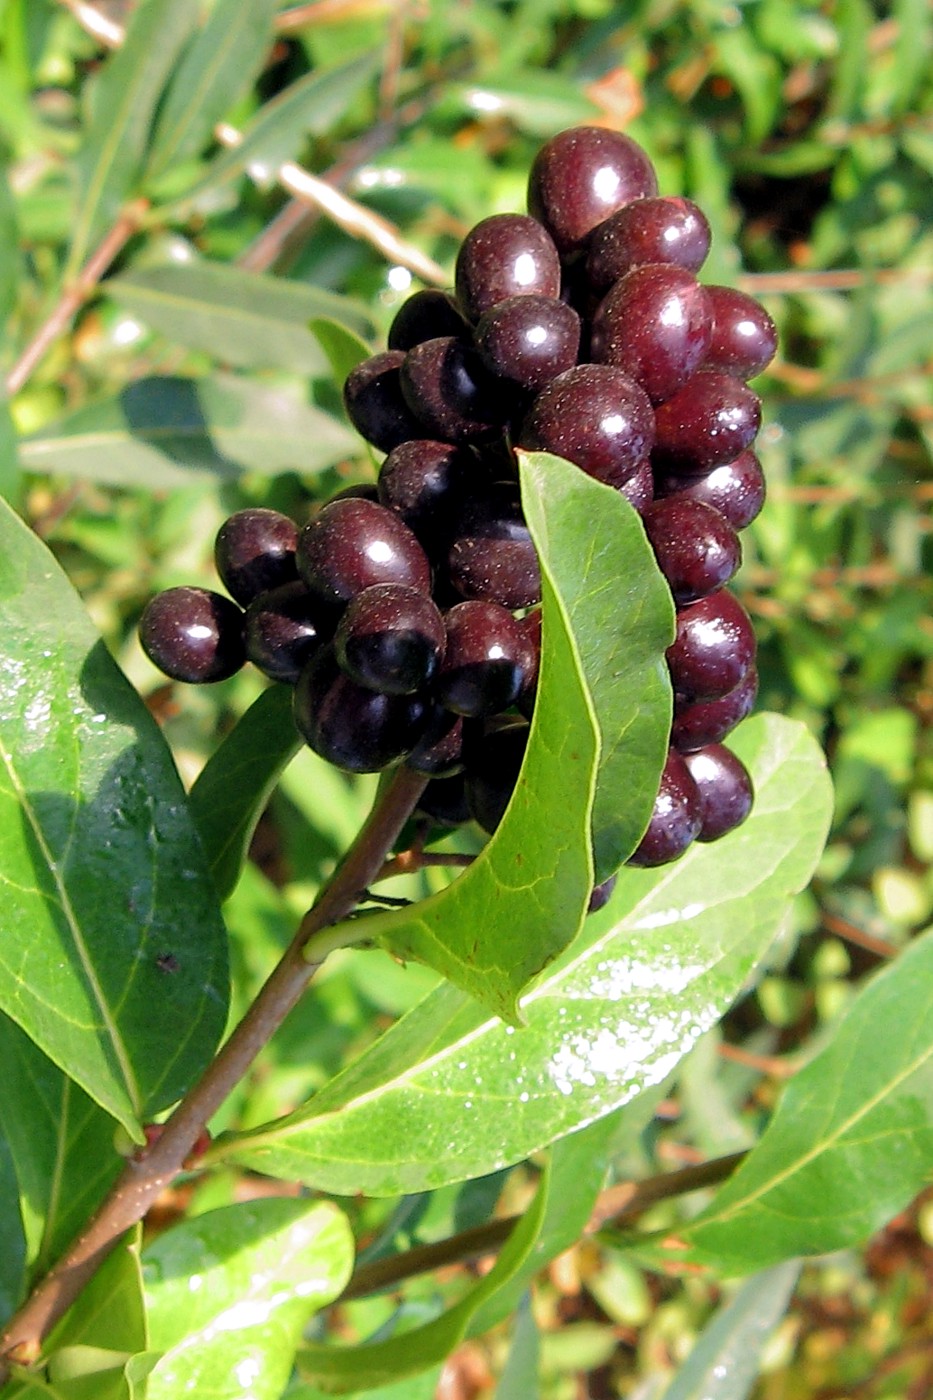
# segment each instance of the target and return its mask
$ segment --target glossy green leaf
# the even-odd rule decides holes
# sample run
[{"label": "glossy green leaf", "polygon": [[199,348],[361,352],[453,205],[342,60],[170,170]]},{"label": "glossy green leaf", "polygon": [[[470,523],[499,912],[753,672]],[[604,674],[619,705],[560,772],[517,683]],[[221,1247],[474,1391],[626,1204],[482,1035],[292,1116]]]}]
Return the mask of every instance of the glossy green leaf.
[{"label": "glossy green leaf", "polygon": [[143,1271],[152,1348],[165,1353],[147,1378],[147,1400],[175,1400],[192,1392],[202,1400],[279,1400],[290,1374],[304,1326],[313,1313],[336,1297],[350,1276],[354,1242],[345,1216],[331,1203],[269,1197],[200,1214],[156,1238],[143,1254]]},{"label": "glossy green leaf", "polygon": [[105,282],[104,290],[129,312],[169,339],[211,355],[216,360],[242,367],[283,367],[305,375],[321,375],[329,363],[307,322],[321,315],[365,333],[372,328],[364,311],[353,301],[299,282],[249,272],[231,265],[196,260],[192,262],[143,269]]},{"label": "glossy green leaf", "polygon": [[261,67],[272,38],[272,22],[278,0],[252,0],[247,5],[240,0],[217,0],[199,34],[187,49],[170,82],[159,113],[148,164],[147,176],[155,175],[198,155],[209,142],[215,123],[228,112],[241,95],[248,91]]},{"label": "glossy green leaf", "polygon": [[753,773],[758,798],[746,824],[715,845],[696,845],[667,870],[624,869],[607,908],[587,919],[577,940],[521,1000],[525,1026],[516,1029],[490,1017],[454,987],[439,987],[356,1061],[291,1116],[230,1142],[226,1155],[246,1166],[338,1192],[384,1195],[413,1192],[484,1174],[517,1160],[627,1103],[662,1080],[747,985],[783,920],[792,894],[806,884],[822,849],[830,818],[831,791],[822,754],[803,725],[770,714],[747,720],[734,735],[734,747]]},{"label": "glossy green leaf", "polygon": [[33,1277],[48,1269],[104,1196],[123,1164],[113,1149],[114,1120],[47,1057],[13,1021],[0,1014],[0,1060],[4,1067],[4,1093],[0,1097],[0,1128],[10,1152],[18,1185],[19,1206],[26,1244],[26,1260]]},{"label": "glossy green leaf", "polygon": [[465,109],[480,119],[511,120],[520,129],[533,136],[549,137],[563,128],[592,122],[600,113],[596,103],[588,99],[579,81],[556,73],[538,72],[521,73],[513,71],[502,75],[488,75],[476,81],[453,86],[445,96],[444,108]]},{"label": "glossy green leaf", "polygon": [[288,393],[230,375],[196,379],[156,375],[130,384],[116,397],[77,410],[21,444],[22,465],[31,471],[78,477],[133,489],[162,490],[189,484],[199,475],[233,477],[248,469],[272,475],[288,471],[313,474],[357,451],[358,438],[340,422]]},{"label": "glossy green leaf", "polygon": [[[570,942],[581,924],[593,882],[589,842],[590,816],[598,752],[594,716],[561,591],[579,568],[583,541],[577,536],[574,557],[555,551],[532,510],[525,507],[538,549],[542,575],[544,637],[538,698],[523,767],[505,817],[478,859],[446,890],[416,905],[367,917],[367,936],[398,957],[427,963],[503,1018],[515,1021],[519,991]],[[562,501],[579,496],[592,502],[595,490],[602,505],[602,488],[574,467],[555,458],[528,485],[528,492],[553,490]]]},{"label": "glossy green leaf", "polygon": [[219,897],[226,900],[235,887],[257,823],[284,768],[302,746],[292,719],[292,690],[284,685],[273,685],[264,691],[219,745],[193,785],[189,795],[190,812],[197,827]]},{"label": "glossy green leaf", "polygon": [[323,1344],[307,1345],[298,1354],[298,1367],[302,1377],[311,1380],[327,1392],[345,1395],[416,1375],[443,1360],[464,1337],[471,1319],[482,1304],[493,1298],[500,1287],[504,1286],[521,1266],[532,1247],[544,1217],[548,1188],[546,1180],[539,1186],[533,1202],[511,1233],[491,1270],[455,1305],[430,1322],[382,1341],[365,1343],[354,1347],[336,1347]]},{"label": "glossy green leaf", "polygon": [[593,815],[593,845],[597,884],[616,871],[635,848],[648,823],[666,756],[670,730],[671,698],[665,651],[674,638],[674,612],[668,587],[660,574],[639,517],[624,497],[547,454],[522,454],[524,512],[539,552],[551,560],[559,579],[559,589],[601,735],[599,765]]},{"label": "glossy green leaf", "polygon": [[915,941],[866,986],[839,1025],[829,1045],[789,1082],[772,1122],[755,1150],[682,1236],[689,1245],[688,1257],[737,1274],[794,1256],[828,1252],[858,1244],[880,1228],[929,1182],[933,1139],[933,934]]},{"label": "glossy green leaf", "polygon": [[247,167],[258,178],[272,179],[280,165],[296,158],[307,136],[327,134],[346,112],[378,69],[382,54],[372,52],[322,72],[316,70],[293,83],[264,105],[245,129],[240,144],[219,154],[210,165],[199,182],[184,198],[185,206],[197,200],[202,194],[232,181]]},{"label": "glossy green leaf", "polygon": [[683,1366],[663,1395],[663,1400],[746,1400],[758,1376],[763,1350],[771,1334],[785,1312],[800,1272],[800,1262],[792,1261],[762,1273],[747,1281],[704,1329]]},{"label": "glossy green leaf", "polygon": [[196,8],[187,0],[146,0],[133,11],[122,46],[108,58],[94,86],[90,119],[82,149],[76,160],[79,201],[69,256],[69,268],[72,274],[115,220],[123,203],[132,194],[145,157],[156,105],[181,48],[197,21]]},{"label": "glossy green leaf", "polygon": [[75,593],[44,544],[0,501],[0,883],[3,887],[4,936],[0,949],[0,1006],[52,1060],[135,1135],[141,1118],[177,1099],[209,1058],[223,1028],[227,1002],[226,941],[216,899],[173,763],[155,723],[100,641]]},{"label": "glossy green leaf", "polygon": [[329,364],[336,384],[341,387],[352,370],[372,353],[370,347],[353,326],[344,321],[336,321],[331,317],[316,315],[310,320],[309,329],[316,339]]}]

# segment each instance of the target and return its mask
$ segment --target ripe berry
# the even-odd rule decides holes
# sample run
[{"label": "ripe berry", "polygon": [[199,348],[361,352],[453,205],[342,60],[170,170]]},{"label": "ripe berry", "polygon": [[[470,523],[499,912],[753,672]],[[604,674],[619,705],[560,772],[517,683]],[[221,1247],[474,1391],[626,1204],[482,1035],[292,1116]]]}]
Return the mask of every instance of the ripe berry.
[{"label": "ripe berry", "polygon": [[707,288],[712,316],[712,335],[704,366],[747,380],[761,373],[771,361],[777,349],[777,332],[773,321],[763,306],[753,298],[731,287],[712,285]]},{"label": "ripe berry", "polygon": [[430,777],[446,777],[461,772],[463,765],[464,719],[436,703],[429,712],[423,734],[405,761],[407,766],[417,772]]},{"label": "ripe berry", "polygon": [[700,501],[719,511],[735,530],[743,530],[756,518],[763,506],[766,492],[765,479],[757,456],[750,450],[744,450],[734,461],[722,464],[701,477],[657,471],[655,482],[655,492],[658,498],[678,497]]},{"label": "ripe berry", "polygon": [[580,318],[570,306],[554,297],[530,295],[510,298],[500,302],[484,313],[476,328],[475,343],[485,366],[492,374],[513,380],[523,388],[533,390],[542,388],[558,374],[575,366],[580,342]]},{"label": "ripe berry", "polygon": [[704,597],[724,585],[735,573],[741,560],[741,547],[736,532],[716,510],[699,502],[675,496],[666,500],[652,502],[642,510],[645,529],[660,568],[668,583],[675,602],[682,604]]},{"label": "ripe berry", "polygon": [[243,614],[235,603],[215,592],[201,588],[184,586],[169,589],[156,594],[145,608],[139,626],[140,642],[149,659],[165,674],[175,680],[190,683],[211,683],[227,679],[240,669],[245,660],[242,633]]},{"label": "ripe berry", "polygon": [[547,142],[536,155],[530,173],[528,189],[528,211],[547,228],[562,255],[580,248],[599,224],[630,201],[657,193],[657,178],[646,153],[629,137],[605,128],[584,126],[563,131]]},{"label": "ripe berry", "polygon": [[394,513],[379,504],[361,498],[345,498],[326,504],[304,528],[299,538],[296,559],[300,575],[315,597],[330,605],[346,603],[365,589],[380,583],[402,584],[430,593],[431,572],[427,557],[414,535]]},{"label": "ripe berry", "polygon": [[468,450],[451,444],[424,439],[416,439],[400,445],[387,455],[380,469],[378,481],[378,495],[380,503],[394,511],[429,548],[442,536],[467,497],[478,474],[478,463]]},{"label": "ripe berry", "polygon": [[645,391],[616,366],[587,364],[570,369],[553,380],[534,400],[522,426],[519,442],[522,447],[551,452],[575,463],[588,474],[612,486],[621,487],[647,458],[654,441],[654,415]]},{"label": "ripe berry", "polygon": [[630,865],[650,867],[666,864],[678,858],[698,836],[701,828],[700,800],[698,790],[683,758],[675,750],[670,750],[661,778],[659,790],[645,834],[629,861]]},{"label": "ripe berry", "polygon": [[760,425],[760,400],[740,379],[715,371],[702,369],[693,375],[677,393],[655,409],[656,441],[653,459],[656,467],[663,472],[702,475],[723,463],[732,461],[752,443]]},{"label": "ripe berry", "polygon": [[686,382],[702,362],[710,346],[711,314],[705,291],[688,270],[671,265],[651,264],[637,267],[615,283],[599,307],[593,319],[591,357],[598,362],[616,365],[643,387],[655,404],[670,398]]},{"label": "ripe berry", "polygon": [[275,510],[260,508],[251,508],[236,512],[223,523],[216,537],[214,552],[215,565],[222,582],[235,600],[245,607],[260,593],[297,579],[295,552],[299,528],[290,518]]},{"label": "ripe berry", "polygon": [[696,274],[708,254],[711,236],[708,222],[700,209],[690,199],[674,197],[655,197],[640,199],[623,207],[600,225],[593,235],[586,261],[586,274],[593,292],[602,294],[633,268],[646,264],[673,264]]},{"label": "ripe berry", "polygon": [[754,661],[755,653],[754,631],[748,615],[733,595],[723,590],[678,609],[675,640],[666,653],[673,689],[687,700],[714,700],[726,695],[740,684]]},{"label": "ripe berry", "polygon": [[442,336],[466,336],[469,332],[469,327],[450,294],[436,289],[422,289],[409,296],[397,312],[389,328],[387,342],[389,350],[407,351],[426,340]]},{"label": "ripe berry", "polygon": [[427,816],[438,826],[452,829],[464,824],[470,820],[470,812],[466,800],[464,776],[461,772],[455,775],[433,778],[426,786],[418,803],[416,812]]},{"label": "ripe berry", "polygon": [[525,754],[530,727],[520,720],[491,731],[470,747],[469,759],[465,774],[465,793],[470,814],[482,829],[491,835],[500,823],[513,794]]},{"label": "ripe berry", "polygon": [[751,810],[754,796],[751,778],[741,761],[729,750],[717,743],[683,756],[684,760],[697,787],[700,801],[701,828],[697,839],[706,843],[718,839],[744,822]]},{"label": "ripe berry", "polygon": [[627,480],[618,487],[619,492],[627,498],[637,512],[642,513],[654,497],[654,479],[650,460],[642,463]]},{"label": "ripe berry", "polygon": [[332,630],[332,623],[325,621],[322,610],[302,582],[296,581],[257,595],[247,610],[244,622],[244,640],[247,659],[271,679],[295,685],[302,669]]},{"label": "ripe berry", "polygon": [[340,670],[332,647],[328,645],[320,650],[302,672],[295,689],[293,710],[296,726],[310,747],[328,762],[349,772],[376,772],[400,760],[414,747],[423,730],[426,717],[426,702],[419,696],[384,695],[359,686]]},{"label": "ripe berry", "polygon": [[435,605],[424,592],[399,584],[379,584],[364,590],[351,600],[341,618],[334,635],[334,648],[340,668],[360,685],[390,695],[411,694],[427,685],[433,677],[444,651],[446,636],[443,618]]},{"label": "ripe berry", "polygon": [[545,228],[532,217],[516,214],[499,214],[484,219],[469,232],[461,245],[456,262],[455,284],[460,308],[469,321],[475,322],[490,308],[508,298],[531,294],[554,298],[559,297],[561,282],[561,267],[557,249]]},{"label": "ripe berry", "polygon": [[511,409],[503,388],[487,371],[471,345],[454,337],[440,337],[418,344],[407,354],[401,370],[401,386],[406,402],[420,424],[418,432],[408,436],[460,443],[487,438],[499,432]]},{"label": "ripe berry", "polygon": [[373,356],[359,364],[350,374],[344,383],[343,398],[349,419],[364,438],[378,448],[387,452],[400,443],[423,435],[421,428],[405,401],[401,389],[400,370],[406,356],[401,350],[391,350]]},{"label": "ripe berry", "polygon": [[522,513],[518,490],[510,483],[495,483],[485,492],[466,501],[451,533],[446,560],[448,581],[461,597],[496,602],[511,610],[536,604],[541,598],[541,577],[536,551]]},{"label": "ripe berry", "polygon": [[605,907],[611,897],[617,882],[617,875],[612,875],[606,880],[592,889],[587,908],[587,915],[598,912]]},{"label": "ripe berry", "polygon": [[532,647],[521,625],[504,606],[492,602],[468,601],[452,607],[445,616],[447,638],[445,655],[435,682],[435,693],[442,704],[455,713],[468,717],[494,715],[506,709],[516,701],[534,668]]},{"label": "ripe berry", "polygon": [[737,686],[718,699],[703,701],[688,701],[675,693],[671,744],[683,753],[719,742],[752,712],[758,691],[758,674],[753,664]]}]

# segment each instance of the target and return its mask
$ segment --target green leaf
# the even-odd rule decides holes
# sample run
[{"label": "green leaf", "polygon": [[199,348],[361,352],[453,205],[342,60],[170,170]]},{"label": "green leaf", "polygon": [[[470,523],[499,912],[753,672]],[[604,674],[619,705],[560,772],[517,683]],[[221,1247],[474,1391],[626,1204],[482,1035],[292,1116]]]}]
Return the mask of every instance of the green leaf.
[{"label": "green leaf", "polygon": [[[361,1392],[365,1396],[365,1400],[435,1400],[442,1368],[435,1368],[416,1377],[407,1377],[401,1381]],[[327,1400],[329,1392],[313,1384],[303,1384],[299,1382],[290,1387],[282,1400]]]},{"label": "green leaf", "polygon": [[660,1083],[748,984],[787,913],[789,898],[806,884],[822,849],[830,819],[831,791],[822,755],[804,725],[773,715],[757,715],[735,731],[734,748],[752,772],[758,797],[748,822],[715,845],[695,845],[675,864],[663,870],[624,869],[607,908],[587,919],[577,940],[522,999],[523,1028],[502,1025],[453,987],[440,987],[399,1021],[356,1061],[291,1116],[231,1141],[225,1156],[251,1168],[338,1192],[384,1195],[410,1193],[477,1176],[513,1162],[629,1102],[650,1086]]},{"label": "green leaf", "polygon": [[208,1060],[224,1027],[227,993],[226,940],[215,895],[169,752],[150,714],[109,656],[73,590],[50,553],[4,503],[0,502],[0,882],[3,886],[4,936],[0,949],[0,1005],[60,1068],[138,1137],[140,1117],[175,1101]]},{"label": "green leaf", "polygon": [[6,1138],[0,1118],[0,1327],[6,1324],[20,1302],[25,1289],[26,1241],[20,1207],[19,1190],[11,1147]]},{"label": "green leaf", "polygon": [[22,465],[30,471],[80,477],[129,489],[162,490],[189,484],[199,475],[231,477],[250,469],[272,476],[289,470],[307,474],[324,469],[358,450],[358,437],[336,419],[282,391],[230,375],[219,374],[202,379],[154,376],[134,381],[115,397],[77,410],[21,444]]},{"label": "green leaf", "polygon": [[16,205],[10,189],[5,170],[0,166],[0,346],[6,341],[6,324],[18,301],[22,276],[22,253]]},{"label": "green leaf", "polygon": [[533,136],[549,137],[563,128],[592,121],[600,114],[597,104],[586,97],[578,79],[547,72],[518,73],[513,71],[502,75],[486,75],[475,82],[454,85],[445,96],[442,107],[458,113],[464,110],[481,119],[510,120],[521,130]]},{"label": "green leaf", "polygon": [[516,1314],[516,1319],[507,1360],[495,1392],[494,1400],[538,1400],[538,1370],[540,1347],[539,1333],[527,1294]]},{"label": "green leaf", "polygon": [[313,317],[324,316],[365,333],[372,329],[366,313],[350,300],[299,282],[252,273],[231,265],[196,260],[190,263],[148,268],[106,281],[103,289],[132,314],[169,339],[211,355],[216,360],[245,368],[280,366],[304,375],[321,375],[328,363],[308,323]]},{"label": "green leaf", "polygon": [[17,438],[6,398],[0,394],[0,496],[14,503],[20,498],[22,481],[19,463]]},{"label": "green leaf", "polygon": [[598,752],[594,716],[561,591],[579,565],[583,541],[576,537],[574,559],[555,550],[542,531],[533,508],[535,491],[551,488],[562,502],[577,495],[602,502],[603,489],[574,467],[555,458],[543,469],[541,482],[528,478],[526,513],[538,549],[542,572],[544,641],[538,697],[524,764],[506,815],[480,856],[452,886],[417,905],[366,917],[367,938],[384,946],[392,955],[427,963],[503,1018],[515,1021],[520,989],[566,946],[580,926],[593,883],[589,843],[590,815]]},{"label": "green leaf", "polygon": [[287,686],[273,685],[263,692],[214,752],[190,791],[189,804],[220,899],[227,899],[237,883],[255,827],[284,768],[302,746],[292,719],[292,690]]},{"label": "green leaf", "polygon": [[353,369],[372,353],[370,348],[352,326],[332,318],[316,315],[310,320],[309,328],[326,357],[337,385],[341,387]]},{"label": "green leaf", "polygon": [[933,934],[915,941],[865,987],[839,1025],[829,1045],[789,1082],[773,1120],[756,1148],[708,1206],[683,1233],[690,1258],[730,1273],[743,1273],[793,1256],[823,1253],[856,1245],[880,1228],[928,1183],[933,1141]]},{"label": "green leaf", "polygon": [[101,1201],[124,1163],[113,1150],[114,1120],[49,1059],[12,1020],[0,1014],[0,1057],[4,1066],[4,1093],[0,1098],[0,1126],[14,1165],[26,1245],[26,1261],[34,1277],[49,1268]]},{"label": "green leaf", "polygon": [[279,1400],[292,1369],[294,1356],[309,1316],[336,1297],[349,1278],[353,1256],[352,1236],[345,1216],[331,1203],[271,1197],[204,1213],[160,1235],[144,1252],[143,1269],[152,1348],[165,1352],[148,1377],[147,1400],[174,1400],[193,1392],[202,1400]]},{"label": "green leaf", "polygon": [[465,1336],[471,1319],[481,1305],[494,1297],[499,1288],[504,1286],[521,1266],[533,1246],[544,1215],[548,1189],[546,1179],[539,1187],[534,1200],[513,1230],[489,1273],[455,1305],[433,1321],[382,1341],[340,1348],[323,1344],[308,1345],[297,1355],[301,1377],[311,1380],[326,1391],[338,1394],[350,1394],[417,1374],[442,1361]]},{"label": "green leaf", "polygon": [[94,86],[91,115],[85,139],[74,165],[80,194],[69,256],[68,273],[73,274],[94,245],[115,220],[124,201],[133,193],[149,143],[152,118],[166,80],[175,64],[178,53],[197,21],[196,8],[187,0],[145,0],[133,12],[121,47],[107,60]]},{"label": "green leaf", "polygon": [[683,1366],[663,1396],[663,1400],[746,1400],[759,1373],[762,1353],[771,1334],[783,1315],[794,1290],[800,1270],[800,1263],[794,1260],[762,1273],[747,1281],[728,1304],[719,1311],[704,1329]]},{"label": "green leaf", "polygon": [[265,105],[245,129],[240,144],[219,154],[194,188],[185,195],[182,202],[186,207],[204,194],[237,178],[246,167],[258,177],[264,176],[271,180],[282,164],[295,158],[307,136],[328,134],[377,71],[381,61],[381,51],[374,51],[323,72],[315,71],[296,81]]},{"label": "green leaf", "polygon": [[538,551],[552,561],[579,660],[595,712],[600,738],[600,755],[593,815],[593,845],[597,884],[616,871],[634,850],[648,823],[666,757],[670,730],[671,698],[665,652],[675,636],[674,611],[669,590],[660,572],[637,514],[621,494],[544,453],[522,455],[524,511]]},{"label": "green leaf", "polygon": [[146,176],[155,175],[198,155],[210,141],[214,125],[250,88],[261,67],[272,38],[272,20],[278,0],[252,0],[248,5],[239,0],[217,0],[202,30],[187,49],[170,82],[157,121]]}]

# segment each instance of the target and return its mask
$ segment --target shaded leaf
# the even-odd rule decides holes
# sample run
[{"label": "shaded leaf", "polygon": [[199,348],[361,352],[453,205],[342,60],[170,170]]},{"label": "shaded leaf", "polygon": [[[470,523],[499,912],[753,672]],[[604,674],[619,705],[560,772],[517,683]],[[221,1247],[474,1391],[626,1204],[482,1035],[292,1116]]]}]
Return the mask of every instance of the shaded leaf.
[{"label": "shaded leaf", "polygon": [[204,1213],[160,1235],[143,1253],[143,1271],[152,1347],[165,1353],[148,1376],[147,1400],[177,1400],[182,1393],[195,1393],[203,1400],[279,1400],[292,1369],[294,1355],[309,1316],[336,1297],[349,1277],[353,1255],[352,1236],[345,1216],[331,1203],[289,1199],[261,1199]]},{"label": "shaded leaf", "polygon": [[[174,1101],[209,1059],[224,1025],[227,991],[225,934],[216,899],[171,757],[145,706],[106,652],[76,595],[50,553],[4,503],[0,504],[0,882],[3,886],[4,937],[0,950],[0,1005],[54,1062],[137,1136],[140,1118]],[[169,976],[159,964],[167,953],[175,959]]]},{"label": "shaded leaf", "polygon": [[328,361],[336,384],[341,387],[352,370],[372,353],[370,348],[351,325],[316,314],[310,321],[309,329],[316,339]]},{"label": "shaded leaf", "polygon": [[455,988],[441,986],[302,1108],[283,1120],[230,1141],[226,1155],[248,1167],[338,1192],[386,1195],[419,1191],[494,1171],[616,1109],[663,1079],[746,986],[784,918],[791,895],[806,884],[824,844],[832,797],[822,755],[803,725],[772,715],[758,715],[736,730],[733,747],[752,772],[758,796],[749,821],[714,846],[694,845],[675,865],[655,871],[626,868],[606,909],[587,919],[577,940],[521,1000],[525,1025],[517,1030],[488,1015]]},{"label": "shaded leaf", "polygon": [[494,1400],[538,1400],[538,1369],[540,1346],[538,1329],[530,1304],[530,1298],[526,1295],[516,1314],[509,1353],[495,1392]]},{"label": "shaded leaf", "polygon": [[91,119],[75,167],[80,195],[69,255],[69,271],[73,273],[97,241],[114,222],[124,201],[132,194],[147,150],[154,110],[181,48],[196,23],[197,13],[189,0],[144,0],[132,13],[122,45],[106,62],[93,87]]},{"label": "shaded leaf", "polygon": [[280,366],[305,375],[319,375],[328,362],[308,324],[312,317],[325,316],[364,332],[372,329],[365,312],[350,300],[302,283],[249,272],[231,265],[196,260],[190,263],[148,268],[106,281],[104,290],[131,313],[168,338],[208,354],[221,361],[243,367]]},{"label": "shaded leaf", "polygon": [[22,479],[20,470],[16,434],[10,415],[8,402],[5,397],[0,396],[0,496],[13,503],[17,502],[20,496]]},{"label": "shaded leaf", "polygon": [[154,376],[131,383],[115,397],[77,410],[21,444],[22,463],[28,470],[74,476],[133,489],[162,490],[188,484],[198,475],[231,477],[250,469],[272,475],[291,470],[303,473],[317,472],[357,450],[358,438],[334,418],[284,392],[229,375],[218,374],[204,379]]},{"label": "shaded leaf", "polygon": [[272,20],[278,0],[252,0],[247,5],[240,0],[217,0],[199,34],[187,49],[169,85],[159,113],[149,159],[147,176],[156,175],[199,154],[210,140],[215,123],[248,91],[261,67],[272,37]]},{"label": "shaded leaf", "polygon": [[869,982],[838,1026],[829,1045],[789,1082],[772,1121],[757,1147],[682,1236],[689,1245],[689,1257],[737,1274],[791,1257],[832,1251],[861,1243],[902,1208],[929,1182],[933,1139],[933,934],[915,941]]},{"label": "shaded leaf", "polygon": [[0,1327],[12,1316],[23,1295],[25,1286],[26,1243],[19,1199],[19,1190],[11,1148],[2,1129],[2,1120],[0,1120]]},{"label": "shaded leaf", "polygon": [[197,826],[219,897],[226,900],[235,887],[257,823],[284,768],[302,745],[292,719],[292,690],[284,685],[272,685],[256,700],[214,752],[191,789],[188,799],[192,817]]},{"label": "shaded leaf", "polygon": [[0,346],[5,342],[6,324],[18,301],[22,271],[22,253],[16,204],[10,189],[5,170],[0,165]]}]

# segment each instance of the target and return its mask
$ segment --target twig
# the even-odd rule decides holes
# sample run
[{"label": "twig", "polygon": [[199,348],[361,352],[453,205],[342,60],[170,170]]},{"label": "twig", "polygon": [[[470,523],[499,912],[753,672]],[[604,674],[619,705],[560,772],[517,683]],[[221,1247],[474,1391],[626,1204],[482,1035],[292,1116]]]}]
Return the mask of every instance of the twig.
[{"label": "twig", "polygon": [[426,780],[403,766],[379,798],[352,847],[312,909],[304,916],[294,939],[244,1017],[202,1077],[170,1116],[156,1142],[134,1156],[97,1212],[62,1259],[48,1273],[0,1336],[0,1385],[8,1377],[8,1363],[31,1364],[39,1357],[42,1341],[127,1230],[144,1216],[159,1194],[181,1170],[206,1125],[292,1009],[330,949],[365,937],[365,923],[354,934],[328,932],[354,909],[360,894],[374,877],[421,796]]},{"label": "twig", "polygon": [[841,291],[858,290],[867,285],[885,285],[912,281],[929,282],[933,277],[933,272],[925,268],[897,268],[866,271],[854,270],[793,270],[771,273],[746,273],[738,275],[735,280],[740,289],[751,294],[792,294],[823,291]]},{"label": "twig", "polygon": [[278,33],[289,33],[316,23],[327,23],[355,17],[355,13],[364,10],[368,15],[375,9],[394,9],[400,0],[382,0],[378,5],[372,0],[313,0],[313,3],[304,4],[285,11],[275,17],[274,26]]},{"label": "twig", "polygon": [[824,910],[821,915],[821,922],[826,929],[844,940],[869,952],[882,959],[890,959],[896,957],[899,950],[895,945],[887,940],[869,934],[843,918]]},{"label": "twig", "polygon": [[[425,1245],[359,1266],[337,1302],[344,1302],[396,1285],[419,1274],[452,1264],[466,1262],[494,1252],[504,1243],[521,1217],[512,1215],[491,1221],[437,1242]],[[591,1235],[608,1225],[623,1229],[654,1204],[720,1182],[732,1174],[747,1153],[740,1152],[637,1182],[621,1183],[601,1193],[583,1232]]]},{"label": "twig", "polygon": [[148,207],[148,201],[137,200],[126,208],[89,258],[71,285],[66,287],[52,312],[7,375],[6,386],[8,394],[12,395],[20,391],[44,356],[60,336],[65,333],[72,319],[84,302],[93,295],[102,277],[137,229]]},{"label": "twig", "polygon": [[80,0],[60,0],[84,29],[106,47],[116,48],[123,42],[124,30],[122,26],[99,11],[92,5]]},{"label": "twig", "polygon": [[475,856],[461,853],[427,852],[422,849],[414,847],[397,855],[383,866],[374,883],[378,883],[397,876],[415,873],[426,867],[442,867],[467,868],[475,861]]},{"label": "twig", "polygon": [[759,1054],[748,1051],[741,1047],[724,1042],[719,1045],[718,1052],[720,1058],[755,1070],[778,1079],[789,1079],[799,1071],[799,1064],[779,1057]]}]

